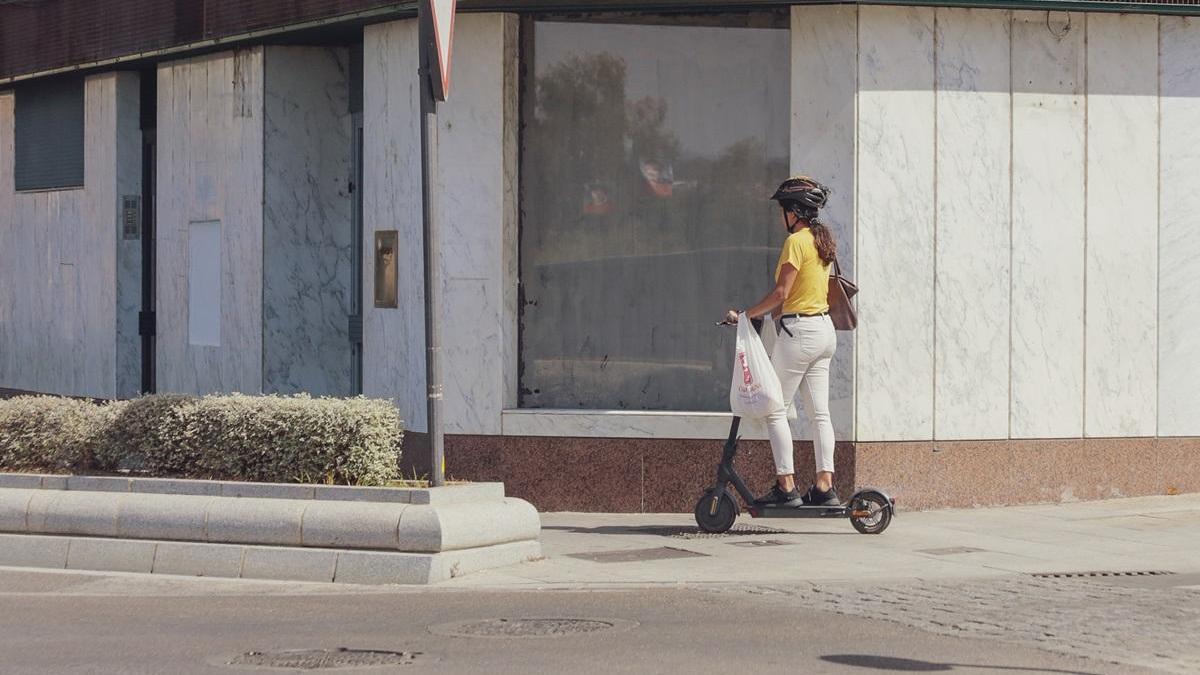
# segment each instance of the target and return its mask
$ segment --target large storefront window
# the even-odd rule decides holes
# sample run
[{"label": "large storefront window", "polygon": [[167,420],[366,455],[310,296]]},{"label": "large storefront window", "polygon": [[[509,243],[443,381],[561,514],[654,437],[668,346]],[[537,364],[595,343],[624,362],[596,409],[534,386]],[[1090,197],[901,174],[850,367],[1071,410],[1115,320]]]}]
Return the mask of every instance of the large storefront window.
[{"label": "large storefront window", "polygon": [[709,411],[727,410],[734,331],[713,326],[725,308],[753,303],[768,287],[783,232],[777,207],[766,199],[788,171],[790,90],[789,34],[783,14],[758,13],[599,22],[544,20],[531,23],[526,36],[521,182],[521,407]]}]

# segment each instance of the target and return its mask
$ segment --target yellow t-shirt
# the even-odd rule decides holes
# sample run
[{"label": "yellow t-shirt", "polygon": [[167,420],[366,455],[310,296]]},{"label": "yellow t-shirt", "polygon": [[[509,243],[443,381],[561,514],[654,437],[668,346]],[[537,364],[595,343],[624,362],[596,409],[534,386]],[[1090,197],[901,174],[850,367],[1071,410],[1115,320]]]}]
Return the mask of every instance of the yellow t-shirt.
[{"label": "yellow t-shirt", "polygon": [[817,314],[828,311],[828,283],[831,265],[823,262],[819,257],[811,230],[805,227],[788,236],[782,249],[776,269],[775,278],[777,283],[784,264],[789,262],[798,272],[796,278],[783,305],[782,314]]}]

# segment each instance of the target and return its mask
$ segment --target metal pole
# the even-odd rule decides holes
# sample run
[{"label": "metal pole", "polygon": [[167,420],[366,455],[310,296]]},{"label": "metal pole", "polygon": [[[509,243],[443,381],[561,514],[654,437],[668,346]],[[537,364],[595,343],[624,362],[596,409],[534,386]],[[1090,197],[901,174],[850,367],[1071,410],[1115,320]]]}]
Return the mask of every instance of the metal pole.
[{"label": "metal pole", "polygon": [[437,173],[437,105],[434,99],[430,59],[435,47],[430,3],[426,0],[420,0],[418,12],[419,28],[419,73],[421,96],[422,209],[423,223],[424,283],[427,404],[427,419],[431,456],[431,485],[438,486],[444,485],[444,452],[441,407],[443,396],[440,357],[440,277],[437,273],[437,253],[439,249],[437,237],[436,214],[432,186]]}]

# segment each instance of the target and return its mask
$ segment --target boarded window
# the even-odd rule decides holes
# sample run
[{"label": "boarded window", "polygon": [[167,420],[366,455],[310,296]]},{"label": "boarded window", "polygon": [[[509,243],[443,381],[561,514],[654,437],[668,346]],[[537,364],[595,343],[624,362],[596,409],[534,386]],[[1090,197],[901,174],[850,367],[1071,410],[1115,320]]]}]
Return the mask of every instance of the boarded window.
[{"label": "boarded window", "polygon": [[67,78],[33,82],[19,86],[15,92],[15,190],[37,190],[82,187],[84,183],[84,83],[82,78]]}]

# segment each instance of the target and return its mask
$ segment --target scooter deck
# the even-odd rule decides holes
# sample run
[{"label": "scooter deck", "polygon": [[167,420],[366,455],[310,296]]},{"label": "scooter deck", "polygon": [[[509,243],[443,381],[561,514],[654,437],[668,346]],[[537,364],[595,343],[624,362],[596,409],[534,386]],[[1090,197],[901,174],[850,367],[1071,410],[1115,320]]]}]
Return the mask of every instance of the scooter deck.
[{"label": "scooter deck", "polygon": [[794,506],[768,504],[766,505],[751,505],[747,507],[748,513],[755,518],[843,518],[852,516],[849,505],[835,506],[810,506],[806,505]]}]

